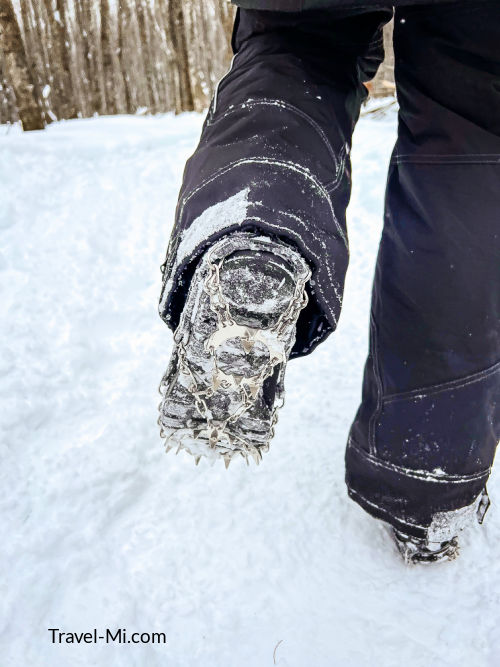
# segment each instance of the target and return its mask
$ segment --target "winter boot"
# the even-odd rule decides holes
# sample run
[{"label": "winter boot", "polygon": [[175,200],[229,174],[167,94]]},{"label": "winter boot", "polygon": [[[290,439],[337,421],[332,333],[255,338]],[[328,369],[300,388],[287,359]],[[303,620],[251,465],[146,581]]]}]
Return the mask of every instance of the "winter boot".
[{"label": "winter boot", "polygon": [[232,458],[239,454],[247,460],[250,454],[257,464],[268,449],[277,419],[277,409],[283,405],[285,367],[295,340],[296,324],[300,312],[307,302],[305,286],[311,275],[308,265],[300,255],[289,246],[266,237],[245,232],[230,234],[213,245],[202,257],[193,276],[178,327],[174,335],[174,348],[169,365],[160,385],[159,423],[162,437],[166,437],[166,451],[184,449],[194,456],[197,465],[203,455],[212,463],[223,457],[227,468]]}]

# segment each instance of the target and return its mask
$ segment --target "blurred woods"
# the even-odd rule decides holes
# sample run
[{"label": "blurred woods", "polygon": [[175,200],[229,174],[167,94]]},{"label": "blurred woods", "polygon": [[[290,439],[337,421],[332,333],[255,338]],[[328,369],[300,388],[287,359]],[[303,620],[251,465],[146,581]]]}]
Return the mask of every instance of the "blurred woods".
[{"label": "blurred woods", "polygon": [[22,120],[24,129],[37,129],[55,120],[106,114],[200,110],[206,107],[218,80],[228,68],[231,57],[230,40],[234,11],[228,0],[0,0],[0,123]]},{"label": "blurred woods", "polygon": [[[40,129],[55,120],[88,117],[98,114],[179,112],[204,109],[208,104],[218,81],[227,70],[231,59],[230,39],[235,11],[229,0],[0,0],[0,124],[21,121],[24,130]],[[371,87],[373,95],[391,93],[392,65],[385,63]],[[386,37],[390,47],[390,33]]]}]

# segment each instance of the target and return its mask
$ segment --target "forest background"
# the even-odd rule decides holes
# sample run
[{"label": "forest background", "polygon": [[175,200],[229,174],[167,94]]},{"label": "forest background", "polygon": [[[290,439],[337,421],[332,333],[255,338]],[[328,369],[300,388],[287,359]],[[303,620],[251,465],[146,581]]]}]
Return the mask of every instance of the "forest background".
[{"label": "forest background", "polygon": [[[201,111],[207,107],[218,81],[228,69],[232,55],[230,44],[235,8],[228,0],[74,0],[0,0],[0,124],[21,122],[24,130],[42,129],[53,121],[103,115]],[[394,95],[392,39],[392,24],[385,31],[386,59],[370,89],[372,96]]]}]

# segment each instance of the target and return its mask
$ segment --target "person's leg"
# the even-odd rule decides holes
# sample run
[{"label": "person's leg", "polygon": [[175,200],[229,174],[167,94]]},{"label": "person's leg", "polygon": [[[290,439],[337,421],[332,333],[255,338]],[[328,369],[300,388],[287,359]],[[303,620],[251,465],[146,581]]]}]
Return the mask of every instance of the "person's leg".
[{"label": "person's leg", "polygon": [[348,257],[345,211],[350,195],[350,172],[349,155],[352,132],[366,93],[362,81],[374,75],[383,55],[381,25],[392,17],[392,9],[366,10],[322,10],[290,13],[239,9],[237,14],[232,43],[235,54],[231,70],[220,82],[204,124],[199,145],[186,166],[172,234],[165,263],[160,315],[173,330],[177,327],[189,284],[200,257],[219,238],[233,231],[254,230],[279,239],[297,248],[312,267],[312,280],[308,283],[309,303],[300,316],[292,357],[308,353],[335,328],[340,312],[343,286]]},{"label": "person's leg", "polygon": [[336,327],[348,257],[345,212],[350,193],[349,158],[351,135],[365,91],[361,81],[373,75],[382,56],[381,25],[392,16],[392,11],[343,10],[288,13],[238,10],[232,43],[235,54],[231,71],[220,81],[204,124],[199,145],[187,164],[166,261],[160,315],[175,331],[175,344],[170,364],[160,384],[160,434],[166,438],[166,448],[186,449],[198,462],[203,455],[213,463],[222,456],[227,466],[237,454],[259,461],[273,437],[278,408],[283,402],[285,366],[289,357],[306,354]]},{"label": "person's leg", "polygon": [[385,224],[380,247],[373,292],[370,349],[365,371],[362,403],[352,427],[346,453],[346,480],[350,496],[372,515],[386,521],[405,534],[437,543],[451,538],[476,515],[480,522],[488,503],[485,488],[500,435],[500,5],[497,1],[477,1],[397,10],[395,20],[396,79],[400,104],[399,136],[391,162],[387,192]]}]

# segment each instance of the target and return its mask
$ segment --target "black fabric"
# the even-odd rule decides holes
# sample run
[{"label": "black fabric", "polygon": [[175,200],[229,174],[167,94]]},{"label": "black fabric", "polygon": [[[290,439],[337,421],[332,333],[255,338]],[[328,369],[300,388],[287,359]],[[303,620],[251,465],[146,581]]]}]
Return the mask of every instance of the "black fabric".
[{"label": "black fabric", "polygon": [[[500,434],[500,56],[500,4],[494,0],[396,8],[395,23],[396,81],[400,106],[398,139],[390,165],[384,226],[373,289],[369,356],[366,363],[362,402],[351,429],[346,454],[346,480],[350,496],[372,514],[415,536],[425,537],[437,514],[465,507],[474,501],[487,482]],[[309,303],[298,321],[297,341],[291,356],[305,355],[335,329],[340,313],[348,253],[345,211],[350,197],[350,139],[366,92],[362,83],[374,74],[382,58],[382,26],[392,17],[392,8],[373,10],[358,6],[354,9],[311,10],[305,13],[238,10],[233,36],[234,62],[213,99],[197,149],[186,165],[174,230],[167,255],[160,313],[173,329],[177,325],[190,277],[201,255],[217,238],[236,229],[255,229],[297,247],[313,268]]]},{"label": "black fabric", "polygon": [[[473,6],[464,2],[435,8],[409,8],[396,11],[395,29],[396,79],[400,106],[398,139],[389,168],[385,221],[373,289],[370,352],[366,367],[362,403],[350,435],[346,457],[348,486],[354,498],[375,515],[398,516],[407,523],[406,530],[421,534],[435,513],[459,508],[471,502],[488,476],[500,435],[500,50],[500,6],[495,2],[478,2]],[[427,471],[416,483],[414,470]]]},{"label": "black fabric", "polygon": [[[198,147],[186,166],[176,217],[176,222],[165,264],[165,274],[174,281],[174,288],[162,294],[161,315],[174,329],[178,322],[187,286],[197,260],[207,246],[232,228],[245,229],[257,228],[298,247],[314,268],[309,305],[300,315],[297,340],[291,357],[308,353],[335,328],[340,314],[343,285],[348,258],[345,212],[350,197],[349,156],[351,136],[366,90],[361,81],[374,74],[383,57],[382,25],[392,17],[392,9],[375,12],[311,11],[304,15],[238,10],[232,44],[236,53],[232,69],[221,81],[208,113]],[[237,195],[245,187],[249,188],[249,202],[245,223],[227,224],[223,230],[207,235],[190,256],[179,261],[179,245],[184,234],[206,209]]]}]

